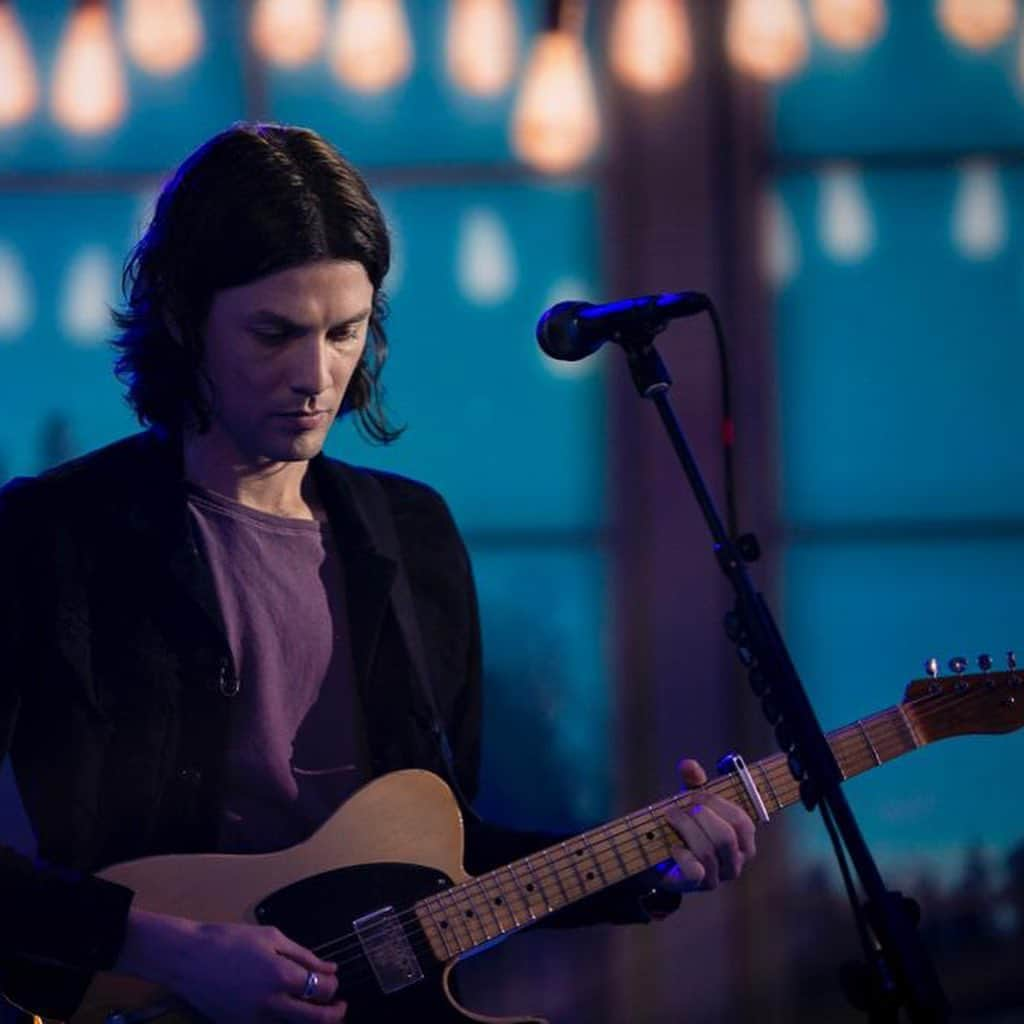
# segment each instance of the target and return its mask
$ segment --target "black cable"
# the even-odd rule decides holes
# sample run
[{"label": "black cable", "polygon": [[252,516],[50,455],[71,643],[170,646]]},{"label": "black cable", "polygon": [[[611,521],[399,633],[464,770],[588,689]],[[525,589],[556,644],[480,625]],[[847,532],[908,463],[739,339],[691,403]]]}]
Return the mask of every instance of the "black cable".
[{"label": "black cable", "polygon": [[719,315],[713,303],[708,299],[708,312],[714,328],[720,370],[721,416],[721,436],[726,514],[726,528],[730,539],[735,540],[738,535],[734,457],[735,426],[732,414],[731,373],[724,333]]}]

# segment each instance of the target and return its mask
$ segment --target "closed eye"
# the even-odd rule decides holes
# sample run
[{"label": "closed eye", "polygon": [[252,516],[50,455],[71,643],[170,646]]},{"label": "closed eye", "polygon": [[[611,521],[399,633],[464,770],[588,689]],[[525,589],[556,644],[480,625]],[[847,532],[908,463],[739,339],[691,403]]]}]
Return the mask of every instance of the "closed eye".
[{"label": "closed eye", "polygon": [[357,327],[348,329],[342,332],[333,332],[329,335],[329,339],[333,342],[338,343],[354,342],[359,340],[359,331]]}]

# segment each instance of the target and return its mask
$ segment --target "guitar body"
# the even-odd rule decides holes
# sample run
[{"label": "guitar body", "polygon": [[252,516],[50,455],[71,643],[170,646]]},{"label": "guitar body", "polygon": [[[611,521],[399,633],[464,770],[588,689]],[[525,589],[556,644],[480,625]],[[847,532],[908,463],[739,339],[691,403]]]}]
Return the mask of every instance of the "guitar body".
[{"label": "guitar body", "polygon": [[[101,876],[134,889],[136,907],[213,923],[254,923],[274,925],[300,943],[338,961],[342,992],[350,1005],[346,1021],[352,1024],[398,1024],[416,1020],[450,1024],[468,1021],[545,1024],[536,1018],[493,1018],[474,1014],[460,1007],[451,992],[451,974],[457,959],[441,962],[432,954],[416,916],[401,912],[427,895],[469,878],[463,867],[463,831],[461,813],[447,784],[427,771],[409,770],[380,777],[358,791],[307,841],[285,850],[264,855],[178,855],[147,858],[110,867]],[[70,1024],[102,1024],[115,1016],[119,1024],[144,1020],[158,1024],[196,1024],[201,1018],[156,986],[104,972],[94,980]],[[424,977],[388,995],[360,952],[360,944],[353,934],[353,923],[369,917],[368,929],[375,929],[374,913],[392,907]]]}]

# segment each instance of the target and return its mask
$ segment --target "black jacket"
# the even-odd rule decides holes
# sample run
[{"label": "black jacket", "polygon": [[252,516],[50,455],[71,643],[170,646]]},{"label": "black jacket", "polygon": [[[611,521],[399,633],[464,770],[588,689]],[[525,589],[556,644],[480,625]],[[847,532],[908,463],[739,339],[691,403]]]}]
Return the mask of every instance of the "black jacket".
[{"label": "black jacket", "polygon": [[[187,510],[179,445],[150,431],[124,440],[30,480],[14,480],[0,491],[0,757],[9,752],[21,795],[39,842],[39,864],[0,846],[0,990],[53,1016],[66,1016],[80,998],[93,971],[111,966],[120,948],[131,892],[88,874],[112,863],[162,853],[210,851],[214,847],[220,803],[220,771],[234,671],[211,575],[195,543]],[[471,801],[477,787],[481,707],[481,656],[475,591],[465,549],[442,498],[427,487],[401,477],[362,470],[319,455],[310,465],[345,567],[354,666],[363,715],[364,770],[370,775],[416,766],[451,778],[435,734],[433,701],[449,739],[457,788]],[[467,869],[476,872],[527,854],[553,837],[472,824],[467,835]],[[434,701],[414,682],[409,637],[395,608],[403,592],[412,602]],[[611,896],[574,913],[575,922],[644,919],[634,899]],[[364,497],[371,475],[390,509],[394,531],[386,541]],[[397,538],[398,558],[385,555]]]}]

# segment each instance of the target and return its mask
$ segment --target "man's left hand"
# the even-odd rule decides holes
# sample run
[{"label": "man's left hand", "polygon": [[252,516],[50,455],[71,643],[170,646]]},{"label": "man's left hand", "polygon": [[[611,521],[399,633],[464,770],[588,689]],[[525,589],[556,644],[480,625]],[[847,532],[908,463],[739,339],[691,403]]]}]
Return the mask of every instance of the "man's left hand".
[{"label": "man's left hand", "polygon": [[[666,820],[672,825],[680,840],[672,849],[674,864],[662,877],[660,888],[678,892],[715,889],[720,882],[737,878],[746,864],[756,853],[754,825],[749,815],[737,804],[714,794],[694,794],[693,802],[682,808],[673,807],[665,813]],[[686,788],[697,789],[706,783],[707,775],[700,763],[692,759],[684,759],[678,766]]]}]

